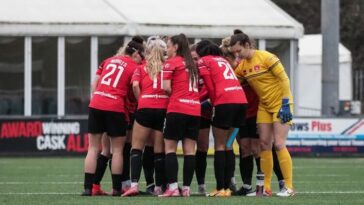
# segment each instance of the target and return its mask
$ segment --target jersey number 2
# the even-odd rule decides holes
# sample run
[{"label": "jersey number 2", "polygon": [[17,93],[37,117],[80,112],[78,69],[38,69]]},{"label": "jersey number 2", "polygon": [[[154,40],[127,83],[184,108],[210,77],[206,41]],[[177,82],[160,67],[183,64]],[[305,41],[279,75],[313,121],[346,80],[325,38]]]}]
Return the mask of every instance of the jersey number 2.
[{"label": "jersey number 2", "polygon": [[218,66],[222,68],[226,68],[225,69],[223,73],[224,78],[226,79],[237,80],[237,78],[234,72],[229,63],[221,61],[218,61]]},{"label": "jersey number 2", "polygon": [[[114,74],[117,69],[118,71],[118,72],[114,81],[112,85],[115,89],[119,81],[124,70],[124,68],[122,66],[114,64],[108,64],[105,70],[108,71],[105,75],[102,79],[100,83],[109,86],[110,86],[113,79],[110,76]],[[107,70],[111,70],[109,71]]]}]

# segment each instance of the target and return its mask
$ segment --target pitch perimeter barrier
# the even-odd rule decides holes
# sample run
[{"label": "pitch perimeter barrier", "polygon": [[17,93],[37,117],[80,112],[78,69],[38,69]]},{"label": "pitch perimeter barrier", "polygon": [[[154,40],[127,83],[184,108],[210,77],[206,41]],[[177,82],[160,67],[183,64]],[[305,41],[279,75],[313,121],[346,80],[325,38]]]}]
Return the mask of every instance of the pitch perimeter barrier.
[{"label": "pitch perimeter barrier", "polygon": [[[56,118],[58,117],[38,118],[34,117],[4,118],[0,119],[0,156],[35,156],[39,155],[50,156],[83,155],[87,152],[88,143],[87,122],[87,117],[83,116],[78,117]],[[287,146],[292,155],[307,156],[364,156],[364,119],[360,118],[295,118],[288,137]],[[210,145],[209,154],[213,154],[213,148],[214,146],[212,134],[210,132]],[[238,155],[238,147],[237,142],[234,142],[234,151]],[[183,152],[179,143],[178,153]]]}]

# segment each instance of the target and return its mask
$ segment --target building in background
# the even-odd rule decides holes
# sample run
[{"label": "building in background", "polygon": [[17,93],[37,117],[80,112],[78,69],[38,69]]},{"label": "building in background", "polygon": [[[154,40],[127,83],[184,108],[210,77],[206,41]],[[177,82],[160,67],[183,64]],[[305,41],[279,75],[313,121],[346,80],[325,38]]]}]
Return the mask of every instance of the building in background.
[{"label": "building in background", "polygon": [[297,65],[297,53],[298,39],[303,36],[303,26],[292,18],[270,1],[266,0],[224,0],[212,0],[208,2],[189,0],[181,1],[175,0],[171,1],[157,0],[149,1],[135,0],[131,1],[121,0],[75,0],[71,1],[41,0],[3,0],[0,9],[0,116],[59,116],[86,115],[90,92],[90,83],[100,61],[114,54],[118,48],[126,42],[134,35],[173,35],[183,32],[193,41],[207,38],[216,41],[232,34],[233,29],[239,28],[256,39],[256,44],[259,49],[266,49],[275,53],[280,57],[291,79],[293,89],[295,89],[295,69]]}]

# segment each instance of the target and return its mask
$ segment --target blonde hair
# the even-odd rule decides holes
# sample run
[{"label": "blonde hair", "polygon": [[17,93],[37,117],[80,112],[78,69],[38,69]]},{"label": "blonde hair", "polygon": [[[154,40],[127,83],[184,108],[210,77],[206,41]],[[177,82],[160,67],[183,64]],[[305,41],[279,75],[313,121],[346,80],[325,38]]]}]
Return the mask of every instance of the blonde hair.
[{"label": "blonde hair", "polygon": [[146,66],[146,70],[149,76],[152,80],[156,78],[157,75],[161,70],[163,66],[164,60],[165,62],[164,54],[166,50],[166,43],[158,36],[152,36],[148,38],[146,45],[146,59],[147,61]]},{"label": "blonde hair", "polygon": [[227,38],[222,39],[222,44],[221,42],[220,48],[223,53],[224,58],[225,57],[228,57],[235,58],[235,55],[231,52],[230,48],[230,44],[231,38],[229,37],[225,37]]}]

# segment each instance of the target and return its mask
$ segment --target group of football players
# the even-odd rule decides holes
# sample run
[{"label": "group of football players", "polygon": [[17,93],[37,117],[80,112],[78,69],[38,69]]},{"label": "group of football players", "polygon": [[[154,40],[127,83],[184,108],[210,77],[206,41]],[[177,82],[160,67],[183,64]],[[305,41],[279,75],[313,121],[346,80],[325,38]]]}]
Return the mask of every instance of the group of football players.
[{"label": "group of football players", "polygon": [[[112,195],[125,197],[142,194],[139,184],[142,167],[147,184],[147,193],[160,197],[191,196],[190,186],[195,172],[199,194],[215,197],[227,197],[233,195],[257,195],[252,186],[252,175],[255,159],[258,173],[264,174],[264,189],[262,195],[272,197],[271,182],[273,169],[279,181],[279,191],[276,196],[286,197],[295,195],[292,180],[292,161],[285,144],[292,118],[293,101],[288,77],[281,62],[274,54],[254,48],[254,44],[247,34],[239,30],[235,30],[233,35],[222,40],[220,46],[208,40],[203,40],[193,45],[189,44],[187,37],[183,34],[168,37],[150,36],[145,43],[143,38],[136,36],[113,56],[103,61],[97,70],[97,76],[92,85],[92,96],[89,108],[89,147],[85,161],[84,196],[109,195],[101,189],[100,183],[108,163],[112,174]],[[215,190],[208,194],[205,183],[205,178],[210,129],[214,139],[214,171],[216,182]],[[237,188],[234,177],[235,167],[235,154],[227,142],[233,138],[238,130],[237,139],[240,149],[240,171],[243,182],[242,188]],[[183,186],[178,185],[178,171],[177,144],[182,140],[183,159]]]}]

